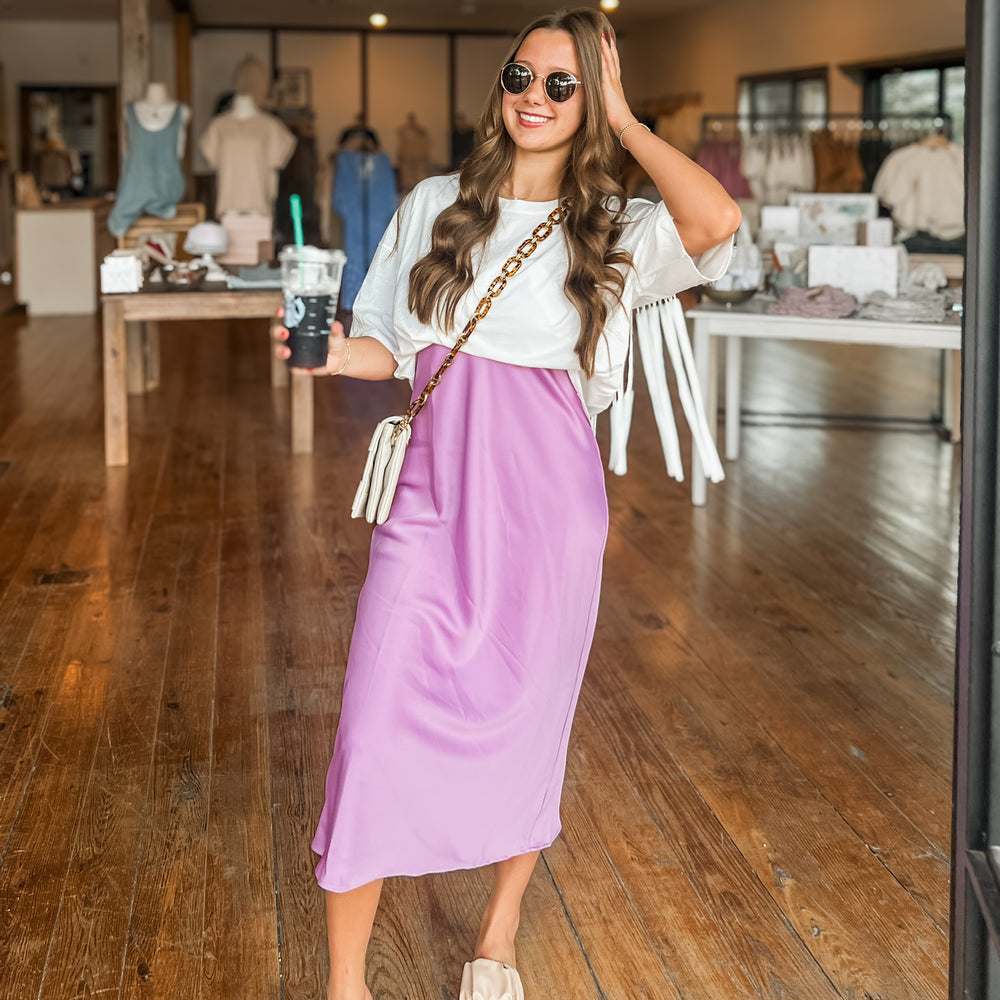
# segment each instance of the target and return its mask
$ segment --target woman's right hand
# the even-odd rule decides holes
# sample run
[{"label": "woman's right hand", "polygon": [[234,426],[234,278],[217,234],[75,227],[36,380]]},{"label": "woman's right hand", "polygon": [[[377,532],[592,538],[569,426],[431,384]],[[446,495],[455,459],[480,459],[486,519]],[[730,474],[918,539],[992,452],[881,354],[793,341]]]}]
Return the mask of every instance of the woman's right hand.
[{"label": "woman's right hand", "polygon": [[[296,367],[289,370],[298,373],[310,374],[316,376],[333,374],[342,370],[348,351],[347,339],[342,324],[335,320],[331,325],[331,330],[329,338],[327,362],[323,367],[309,369]],[[271,327],[271,336],[276,343],[274,348],[275,354],[279,359],[286,360],[290,357],[291,351],[287,344],[289,332],[282,322],[284,315],[284,307],[279,307]]]}]

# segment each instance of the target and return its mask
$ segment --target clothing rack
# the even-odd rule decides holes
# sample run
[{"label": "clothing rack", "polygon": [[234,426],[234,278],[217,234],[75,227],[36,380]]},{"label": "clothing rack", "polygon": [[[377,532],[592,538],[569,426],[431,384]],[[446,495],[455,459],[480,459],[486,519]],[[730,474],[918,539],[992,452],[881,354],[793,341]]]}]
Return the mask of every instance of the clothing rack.
[{"label": "clothing rack", "polygon": [[951,115],[895,113],[876,115],[861,115],[853,113],[743,114],[710,114],[702,116],[701,139],[745,138],[750,135],[765,133],[810,133],[826,130],[841,138],[897,138],[901,141],[913,141],[929,135],[940,134],[950,138],[952,133]]}]

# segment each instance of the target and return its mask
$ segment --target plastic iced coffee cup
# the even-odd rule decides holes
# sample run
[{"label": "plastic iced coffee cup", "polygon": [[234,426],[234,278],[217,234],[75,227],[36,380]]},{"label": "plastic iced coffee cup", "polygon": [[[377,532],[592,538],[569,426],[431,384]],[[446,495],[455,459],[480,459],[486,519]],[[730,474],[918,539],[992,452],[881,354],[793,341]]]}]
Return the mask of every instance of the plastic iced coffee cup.
[{"label": "plastic iced coffee cup", "polygon": [[287,343],[292,352],[286,362],[289,367],[318,368],[326,364],[330,326],[335,315],[346,256],[341,250],[325,250],[310,246],[289,245],[283,248],[279,254],[284,302],[284,323],[289,332]]}]

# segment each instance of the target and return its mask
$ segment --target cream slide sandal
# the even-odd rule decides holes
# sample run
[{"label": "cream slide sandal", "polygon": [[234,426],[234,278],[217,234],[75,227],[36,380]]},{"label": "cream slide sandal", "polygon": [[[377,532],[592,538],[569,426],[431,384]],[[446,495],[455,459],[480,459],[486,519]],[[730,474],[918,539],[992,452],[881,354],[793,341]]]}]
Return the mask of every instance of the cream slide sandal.
[{"label": "cream slide sandal", "polygon": [[519,975],[512,966],[493,960],[481,958],[465,964],[463,971],[459,1000],[524,1000],[524,991]]}]

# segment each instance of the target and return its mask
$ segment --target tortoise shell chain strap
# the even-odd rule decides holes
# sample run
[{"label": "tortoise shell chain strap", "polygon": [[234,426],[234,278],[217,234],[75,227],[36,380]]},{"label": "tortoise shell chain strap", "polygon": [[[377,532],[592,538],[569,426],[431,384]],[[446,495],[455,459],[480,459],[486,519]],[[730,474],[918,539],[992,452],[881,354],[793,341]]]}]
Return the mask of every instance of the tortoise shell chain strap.
[{"label": "tortoise shell chain strap", "polygon": [[565,206],[557,206],[548,216],[517,249],[516,253],[505,262],[500,273],[492,282],[458,339],[424,389],[411,403],[393,432],[393,438],[398,437],[404,427],[409,425],[426,403],[431,393],[441,380],[443,374],[453,363],[459,352],[468,341],[480,320],[484,319],[490,310],[494,299],[500,295],[509,280],[516,274],[523,264],[535,251],[538,245],[549,236],[566,215]]}]

